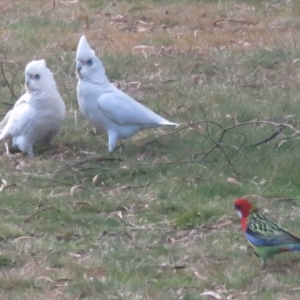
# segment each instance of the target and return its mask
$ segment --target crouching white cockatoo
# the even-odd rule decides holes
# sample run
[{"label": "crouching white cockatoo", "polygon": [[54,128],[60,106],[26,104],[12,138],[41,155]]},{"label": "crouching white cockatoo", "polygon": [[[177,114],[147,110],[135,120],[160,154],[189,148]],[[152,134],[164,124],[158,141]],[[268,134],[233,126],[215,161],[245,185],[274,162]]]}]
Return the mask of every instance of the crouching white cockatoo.
[{"label": "crouching white cockatoo", "polygon": [[38,142],[50,143],[54,136],[60,132],[65,116],[65,105],[57,89],[56,84],[51,71],[46,66],[45,60],[39,60],[28,63],[25,69],[25,77],[26,93],[19,98],[12,110],[8,112],[4,119],[0,124],[0,140],[12,139],[12,146],[18,147],[23,153],[27,153],[31,156],[34,156],[33,149],[33,145]]}]

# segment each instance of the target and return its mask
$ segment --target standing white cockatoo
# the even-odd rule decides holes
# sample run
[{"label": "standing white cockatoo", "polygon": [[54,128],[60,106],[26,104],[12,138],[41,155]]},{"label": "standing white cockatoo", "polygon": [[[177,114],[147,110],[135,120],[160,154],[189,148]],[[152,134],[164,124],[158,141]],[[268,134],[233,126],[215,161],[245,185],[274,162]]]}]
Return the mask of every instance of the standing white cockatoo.
[{"label": "standing white cockatoo", "polygon": [[57,89],[56,84],[51,71],[46,66],[45,60],[38,60],[28,63],[25,69],[25,78],[26,92],[15,104],[13,108],[6,116],[0,125],[1,134],[0,135],[0,140],[12,139],[12,146],[17,146],[23,153],[27,153],[31,156],[34,156],[33,149],[33,145],[38,142],[50,143],[53,137],[60,132],[65,116],[65,105]]},{"label": "standing white cockatoo", "polygon": [[76,65],[78,78],[77,91],[77,96],[80,110],[88,121],[98,129],[106,130],[108,137],[108,148],[109,152],[113,151],[118,139],[126,139],[143,129],[157,127],[163,125],[172,125],[177,126],[178,124],[170,122],[155,113],[133,99],[129,96],[118,89],[114,85],[110,83],[106,75],[105,70],[100,60],[96,57],[95,53],[90,47],[85,37],[86,36],[82,36],[79,42],[76,55]]}]

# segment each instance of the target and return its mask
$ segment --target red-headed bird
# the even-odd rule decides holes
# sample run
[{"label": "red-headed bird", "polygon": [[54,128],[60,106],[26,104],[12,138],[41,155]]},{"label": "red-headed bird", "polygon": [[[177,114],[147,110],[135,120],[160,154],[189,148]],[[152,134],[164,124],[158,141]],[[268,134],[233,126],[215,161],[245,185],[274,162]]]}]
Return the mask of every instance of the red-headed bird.
[{"label": "red-headed bird", "polygon": [[255,205],[245,198],[235,200],[234,207],[241,220],[242,229],[249,243],[252,247],[256,255],[260,258],[263,271],[267,260],[277,254],[288,251],[300,251],[300,239],[287,231],[274,222],[267,219],[255,206]]}]

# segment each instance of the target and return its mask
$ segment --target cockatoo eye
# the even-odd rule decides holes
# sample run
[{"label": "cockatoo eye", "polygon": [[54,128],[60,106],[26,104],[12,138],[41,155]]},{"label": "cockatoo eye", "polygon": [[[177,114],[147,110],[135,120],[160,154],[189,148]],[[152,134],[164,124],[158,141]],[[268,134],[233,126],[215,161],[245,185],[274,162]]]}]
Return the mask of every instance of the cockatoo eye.
[{"label": "cockatoo eye", "polygon": [[90,58],[89,61],[88,59],[86,63],[87,65],[88,66],[92,66],[93,64],[93,62]]},{"label": "cockatoo eye", "polygon": [[38,74],[37,73],[34,77],[34,79],[39,80],[40,79],[40,75]]}]

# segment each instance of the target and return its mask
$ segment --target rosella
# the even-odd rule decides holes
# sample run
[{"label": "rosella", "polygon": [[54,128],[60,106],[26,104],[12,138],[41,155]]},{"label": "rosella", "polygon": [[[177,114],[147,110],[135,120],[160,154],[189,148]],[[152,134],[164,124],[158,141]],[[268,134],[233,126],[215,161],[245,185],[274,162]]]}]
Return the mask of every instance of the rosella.
[{"label": "rosella", "polygon": [[300,251],[300,238],[296,237],[274,222],[267,219],[259,210],[255,205],[245,198],[239,198],[234,203],[234,207],[241,220],[242,229],[249,243],[252,247],[256,255],[260,258],[263,271],[266,265],[267,259],[272,258],[274,255],[289,251]]}]

